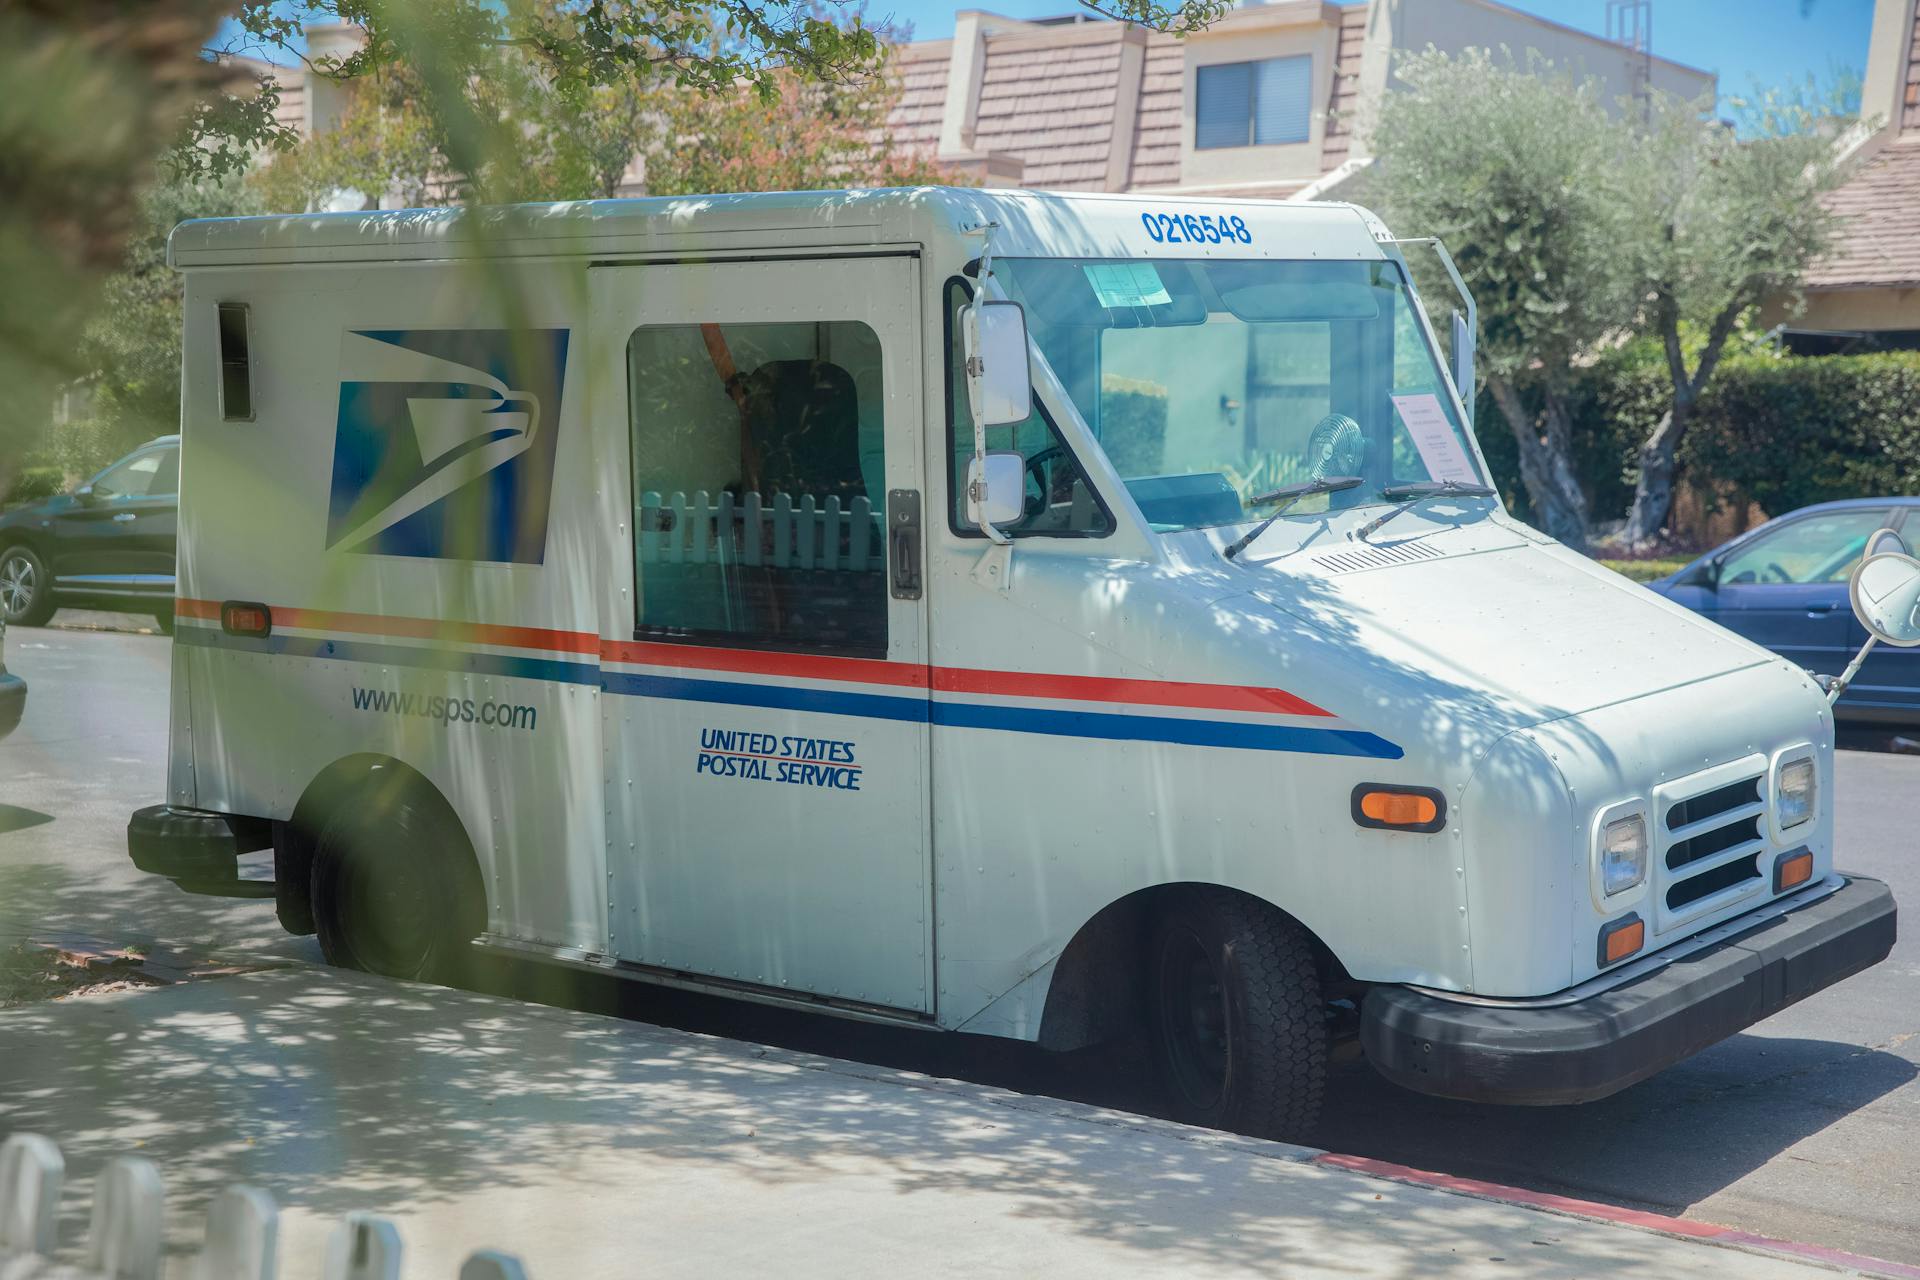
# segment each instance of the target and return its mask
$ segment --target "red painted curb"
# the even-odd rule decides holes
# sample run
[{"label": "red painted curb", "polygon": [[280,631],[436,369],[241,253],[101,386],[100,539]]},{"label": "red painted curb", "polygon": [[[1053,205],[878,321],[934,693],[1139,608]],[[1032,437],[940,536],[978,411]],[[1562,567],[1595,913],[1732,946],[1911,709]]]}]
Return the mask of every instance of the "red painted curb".
[{"label": "red painted curb", "polygon": [[1776,1253],[1813,1262],[1903,1280],[1920,1280],[1920,1267],[1873,1258],[1823,1246],[1775,1239],[1739,1229],[1419,1169],[1374,1159],[1334,1153],[1322,1153],[1312,1158],[1314,1163],[1412,1185],[1423,1186],[1492,1201],[1513,1204],[1705,1242]]}]

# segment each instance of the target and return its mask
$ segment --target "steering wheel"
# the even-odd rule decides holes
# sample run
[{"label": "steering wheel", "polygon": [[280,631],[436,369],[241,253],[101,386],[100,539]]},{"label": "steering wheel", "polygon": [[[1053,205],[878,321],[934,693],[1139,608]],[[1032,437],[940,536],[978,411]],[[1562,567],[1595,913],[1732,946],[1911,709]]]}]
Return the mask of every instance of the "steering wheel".
[{"label": "steering wheel", "polygon": [[1044,466],[1048,462],[1067,453],[1063,445],[1055,444],[1047,447],[1024,459],[1025,471],[1032,477],[1039,492],[1038,507],[1028,506],[1028,514],[1032,515],[1044,510],[1052,496]]},{"label": "steering wheel", "polygon": [[1774,576],[1774,581],[1784,584],[1792,582],[1792,577],[1783,567],[1776,562],[1767,562],[1766,571]]}]

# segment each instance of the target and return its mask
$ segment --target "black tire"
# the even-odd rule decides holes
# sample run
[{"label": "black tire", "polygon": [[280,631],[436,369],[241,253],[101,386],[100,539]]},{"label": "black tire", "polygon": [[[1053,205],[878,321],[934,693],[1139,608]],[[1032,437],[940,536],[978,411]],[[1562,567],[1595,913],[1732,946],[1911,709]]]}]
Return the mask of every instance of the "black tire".
[{"label": "black tire", "polygon": [[50,577],[43,560],[30,548],[22,543],[0,550],[0,609],[9,625],[42,626],[51,618],[56,608],[52,594]]},{"label": "black tire", "polygon": [[322,826],[315,843],[311,872],[311,910],[315,933],[328,963],[400,979],[457,983],[466,975],[471,941],[484,927],[484,905],[477,902],[475,877],[465,872],[473,859],[456,819],[440,804],[412,789],[369,788],[347,794]]},{"label": "black tire", "polygon": [[1307,934],[1299,925],[1268,905],[1225,890],[1206,888],[1183,892],[1158,912],[1150,931],[1145,1008],[1156,1066],[1173,1117],[1187,1123],[1289,1141],[1309,1140],[1318,1122],[1328,1060],[1326,1020],[1318,970]]},{"label": "black tire", "polygon": [[161,634],[169,636],[174,635],[175,625],[175,613],[173,607],[169,606],[155,611],[154,618],[158,630]]}]

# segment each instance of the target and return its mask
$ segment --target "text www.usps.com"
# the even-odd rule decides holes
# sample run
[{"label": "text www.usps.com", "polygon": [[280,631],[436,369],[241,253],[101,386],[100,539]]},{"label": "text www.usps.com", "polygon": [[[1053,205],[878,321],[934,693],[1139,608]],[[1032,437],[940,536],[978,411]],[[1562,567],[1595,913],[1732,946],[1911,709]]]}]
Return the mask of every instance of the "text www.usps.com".
[{"label": "text www.usps.com", "polygon": [[444,724],[479,724],[490,728],[535,730],[538,709],[532,706],[419,693],[364,688],[355,686],[350,690],[354,709],[380,714],[438,720]]}]

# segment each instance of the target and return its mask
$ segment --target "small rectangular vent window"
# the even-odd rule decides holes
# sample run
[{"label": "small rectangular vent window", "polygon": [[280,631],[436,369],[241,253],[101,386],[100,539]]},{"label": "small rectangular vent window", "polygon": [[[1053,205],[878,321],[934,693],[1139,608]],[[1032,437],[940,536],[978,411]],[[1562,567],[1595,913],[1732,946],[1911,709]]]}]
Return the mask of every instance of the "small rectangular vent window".
[{"label": "small rectangular vent window", "polygon": [[227,421],[253,421],[254,414],[250,356],[249,307],[243,303],[220,303],[217,308],[220,355],[220,399],[222,418]]}]

